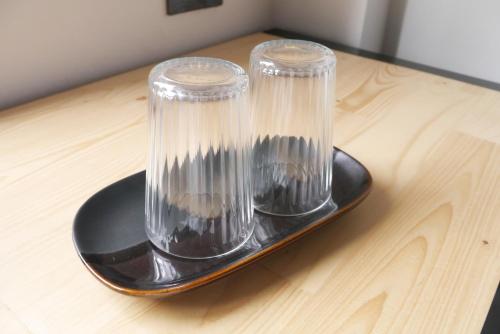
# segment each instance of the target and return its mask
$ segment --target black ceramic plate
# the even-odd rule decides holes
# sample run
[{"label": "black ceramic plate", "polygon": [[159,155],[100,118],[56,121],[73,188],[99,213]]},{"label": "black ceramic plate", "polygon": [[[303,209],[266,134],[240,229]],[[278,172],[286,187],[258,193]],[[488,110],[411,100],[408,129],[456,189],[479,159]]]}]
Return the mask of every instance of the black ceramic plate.
[{"label": "black ceramic plate", "polygon": [[255,213],[256,224],[253,236],[242,248],[223,258],[203,260],[191,260],[170,256],[156,249],[147,239],[144,227],[145,172],[138,173],[114,183],[92,196],[79,210],[74,221],[73,236],[76,249],[82,261],[94,276],[108,287],[125,294],[143,296],[161,297],[189,290],[221,278],[270,253],[285,246],[316,228],[333,221],[360,203],[368,194],[372,181],[370,174],[362,164],[339,149],[334,149],[332,200],[318,210],[310,214],[296,217],[276,217]]}]

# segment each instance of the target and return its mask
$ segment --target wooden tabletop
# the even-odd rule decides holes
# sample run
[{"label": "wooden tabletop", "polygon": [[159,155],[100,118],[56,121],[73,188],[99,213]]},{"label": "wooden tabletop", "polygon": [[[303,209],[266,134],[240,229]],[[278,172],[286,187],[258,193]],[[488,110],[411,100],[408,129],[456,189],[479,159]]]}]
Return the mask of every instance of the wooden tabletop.
[{"label": "wooden tabletop", "polygon": [[[145,299],[121,295],[103,286],[85,269],[75,252],[72,241],[72,221],[78,209],[87,198],[108,184],[145,168],[147,95],[147,76],[151,66],[136,70],[14,108],[0,112],[0,331],[7,333],[140,332],[182,333],[217,332],[284,332],[288,333],[323,332],[364,332],[477,333],[481,330],[500,278],[500,92],[373,60],[338,52],[337,103],[335,122],[335,144],[364,163],[374,176],[374,189],[365,202],[338,222],[315,232],[287,248],[216,283],[163,300]],[[193,54],[225,58],[246,67],[250,50],[258,43],[275,37],[265,34],[255,34],[199,51]]]}]

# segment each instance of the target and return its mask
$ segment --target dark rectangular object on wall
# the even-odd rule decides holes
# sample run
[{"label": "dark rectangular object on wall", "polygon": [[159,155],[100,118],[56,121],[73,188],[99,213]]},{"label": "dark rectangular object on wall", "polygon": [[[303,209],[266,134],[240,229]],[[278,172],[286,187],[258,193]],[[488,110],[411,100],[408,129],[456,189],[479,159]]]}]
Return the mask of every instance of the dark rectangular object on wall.
[{"label": "dark rectangular object on wall", "polygon": [[194,10],[222,5],[222,0],[167,0],[167,15],[173,15]]}]

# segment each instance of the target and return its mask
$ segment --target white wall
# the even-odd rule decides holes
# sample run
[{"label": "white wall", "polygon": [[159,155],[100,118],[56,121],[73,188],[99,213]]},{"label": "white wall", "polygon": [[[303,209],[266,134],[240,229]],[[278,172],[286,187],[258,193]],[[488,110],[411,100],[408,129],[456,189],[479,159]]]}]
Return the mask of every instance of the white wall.
[{"label": "white wall", "polygon": [[327,0],[272,0],[272,19],[274,27],[301,33],[328,40],[334,41],[352,46],[359,46],[362,38],[364,15],[367,7],[367,0],[341,0],[337,1]]},{"label": "white wall", "polygon": [[273,0],[273,13],[272,19],[275,27],[290,30],[368,50],[393,55],[399,58],[475,77],[500,83],[500,0],[310,0]]},{"label": "white wall", "polygon": [[436,67],[500,83],[500,0],[409,0],[407,6],[404,17],[397,55],[401,58]]},{"label": "white wall", "polygon": [[224,0],[222,6],[171,16],[166,15],[165,0],[72,0],[0,0],[0,109],[81,84],[195,49],[245,34],[270,28],[270,0]]}]

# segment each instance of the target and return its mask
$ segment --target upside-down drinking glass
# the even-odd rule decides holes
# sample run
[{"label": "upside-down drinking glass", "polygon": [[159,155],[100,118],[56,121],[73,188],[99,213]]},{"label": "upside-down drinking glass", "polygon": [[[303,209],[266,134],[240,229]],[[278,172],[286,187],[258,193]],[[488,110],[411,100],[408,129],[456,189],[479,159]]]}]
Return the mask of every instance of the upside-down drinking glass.
[{"label": "upside-down drinking glass", "polygon": [[250,161],[251,157],[251,132],[247,110],[248,78],[243,69],[237,65],[220,59],[197,57],[189,57],[165,61],[152,69],[149,78],[150,97],[149,102],[149,160],[146,177],[146,231],[151,243],[167,253],[186,258],[202,258],[222,256],[238,248],[251,236],[254,227],[252,202]]},{"label": "upside-down drinking glass", "polygon": [[254,189],[254,205],[257,210],[274,215],[295,215],[309,213],[329,201],[331,194],[332,172],[332,134],[335,90],[336,59],[333,51],[317,43],[298,40],[275,40],[261,43],[253,49],[250,59],[250,81],[254,122],[253,165],[252,169]]}]

